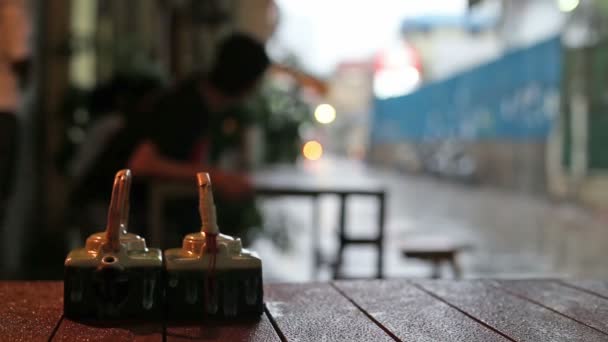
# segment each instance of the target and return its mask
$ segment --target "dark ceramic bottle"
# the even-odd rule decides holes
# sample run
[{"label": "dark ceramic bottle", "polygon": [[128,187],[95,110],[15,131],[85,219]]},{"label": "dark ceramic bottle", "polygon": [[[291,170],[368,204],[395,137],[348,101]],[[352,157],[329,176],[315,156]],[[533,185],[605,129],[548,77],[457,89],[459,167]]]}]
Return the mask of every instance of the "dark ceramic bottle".
[{"label": "dark ceramic bottle", "polygon": [[64,312],[67,317],[74,319],[113,320],[153,320],[162,318],[163,281],[162,254],[159,249],[147,248],[144,238],[127,232],[129,211],[129,194],[131,182],[131,170],[121,170],[116,174],[105,232],[96,233],[87,238],[85,247],[71,251],[65,261],[64,294]]},{"label": "dark ceramic bottle", "polygon": [[205,173],[198,173],[197,178],[199,189],[199,207],[202,223],[200,232],[189,234],[184,238],[182,247],[164,251],[166,275],[166,294],[168,319],[172,320],[232,319],[259,317],[263,311],[262,262],[254,253],[242,248],[241,239],[220,234],[216,221],[216,213],[209,175]]}]

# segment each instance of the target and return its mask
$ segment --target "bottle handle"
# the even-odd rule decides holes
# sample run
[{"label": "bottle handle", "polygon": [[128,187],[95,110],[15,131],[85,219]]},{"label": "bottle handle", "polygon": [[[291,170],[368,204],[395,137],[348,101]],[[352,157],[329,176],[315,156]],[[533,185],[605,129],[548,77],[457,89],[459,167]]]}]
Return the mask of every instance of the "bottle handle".
[{"label": "bottle handle", "polygon": [[117,172],[114,181],[112,192],[111,200],[108,212],[106,231],[106,248],[111,251],[118,252],[120,249],[120,236],[126,232],[128,226],[130,203],[131,173],[130,169],[124,169]]}]

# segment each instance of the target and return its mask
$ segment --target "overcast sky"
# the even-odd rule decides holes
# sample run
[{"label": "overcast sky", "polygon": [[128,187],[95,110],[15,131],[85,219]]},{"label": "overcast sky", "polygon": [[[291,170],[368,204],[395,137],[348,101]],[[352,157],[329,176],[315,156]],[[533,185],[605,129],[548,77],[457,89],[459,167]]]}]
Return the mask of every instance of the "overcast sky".
[{"label": "overcast sky", "polygon": [[340,61],[355,61],[368,58],[381,49],[390,45],[396,41],[401,23],[404,18],[425,15],[460,15],[466,12],[467,0],[276,0],[280,10],[280,18],[279,27],[275,37],[277,45],[271,44],[271,51],[277,58],[280,53],[275,49],[278,44],[296,54],[305,69],[317,75],[328,75]]}]

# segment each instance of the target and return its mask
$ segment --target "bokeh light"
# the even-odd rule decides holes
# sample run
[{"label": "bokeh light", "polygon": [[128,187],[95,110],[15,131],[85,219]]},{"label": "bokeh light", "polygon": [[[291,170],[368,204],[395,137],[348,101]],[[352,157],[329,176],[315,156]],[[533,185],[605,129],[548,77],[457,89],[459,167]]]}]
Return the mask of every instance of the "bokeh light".
[{"label": "bokeh light", "polygon": [[325,124],[329,124],[333,122],[335,120],[336,116],[336,111],[334,107],[329,104],[319,104],[321,105],[317,106],[314,112],[314,116],[316,120],[320,123]]},{"label": "bokeh light", "polygon": [[558,0],[558,6],[561,12],[570,12],[577,8],[580,3],[580,0]]},{"label": "bokeh light", "polygon": [[317,160],[321,158],[323,154],[323,149],[322,144],[315,140],[311,140],[311,141],[306,142],[303,147],[302,152],[304,157],[309,160]]}]

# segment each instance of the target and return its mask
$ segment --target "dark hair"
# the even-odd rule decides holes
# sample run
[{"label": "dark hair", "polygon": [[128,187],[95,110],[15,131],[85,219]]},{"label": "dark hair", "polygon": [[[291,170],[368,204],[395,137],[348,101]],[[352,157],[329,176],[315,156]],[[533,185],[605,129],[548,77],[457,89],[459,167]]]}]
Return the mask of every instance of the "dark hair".
[{"label": "dark hair", "polygon": [[238,95],[248,90],[270,65],[270,61],[267,55],[263,44],[257,40],[243,33],[233,33],[221,42],[214,60],[214,64],[209,74],[209,82],[221,92],[227,95]]}]

